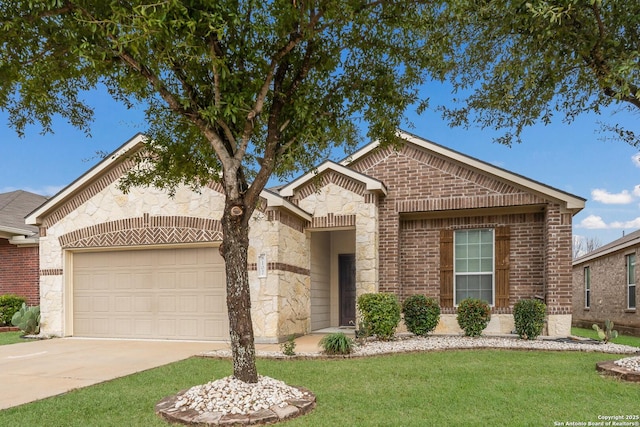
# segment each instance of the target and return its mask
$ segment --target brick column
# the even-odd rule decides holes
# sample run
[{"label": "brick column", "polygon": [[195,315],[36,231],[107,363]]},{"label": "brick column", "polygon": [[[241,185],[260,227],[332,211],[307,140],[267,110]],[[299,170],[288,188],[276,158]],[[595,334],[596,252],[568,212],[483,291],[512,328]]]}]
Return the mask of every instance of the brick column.
[{"label": "brick column", "polygon": [[572,218],[571,213],[562,211],[558,204],[551,204],[547,206],[545,221],[545,289],[548,319],[548,336],[566,336],[570,334],[572,311]]}]

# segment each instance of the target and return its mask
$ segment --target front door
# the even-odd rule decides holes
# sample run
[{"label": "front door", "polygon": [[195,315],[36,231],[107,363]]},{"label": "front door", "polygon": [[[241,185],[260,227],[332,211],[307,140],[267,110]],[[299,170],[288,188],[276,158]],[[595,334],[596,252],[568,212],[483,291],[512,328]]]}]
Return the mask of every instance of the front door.
[{"label": "front door", "polygon": [[339,271],[339,310],[340,326],[358,326],[355,324],[356,316],[356,277],[355,254],[339,254],[339,263],[338,267]]}]

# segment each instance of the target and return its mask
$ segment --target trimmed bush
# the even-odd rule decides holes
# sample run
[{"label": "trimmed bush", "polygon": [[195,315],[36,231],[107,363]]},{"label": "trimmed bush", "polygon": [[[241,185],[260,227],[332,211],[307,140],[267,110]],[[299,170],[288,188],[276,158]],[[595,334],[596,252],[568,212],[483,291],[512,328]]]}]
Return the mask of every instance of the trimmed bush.
[{"label": "trimmed bush", "polygon": [[343,332],[339,332],[326,335],[321,339],[319,343],[325,353],[331,355],[346,355],[352,353],[353,349],[353,340],[345,335]]},{"label": "trimmed bush", "polygon": [[543,329],[546,311],[546,306],[542,301],[534,299],[520,299],[514,306],[514,315],[515,329],[520,338],[527,340],[528,339],[535,339],[541,334]]},{"label": "trimmed bush", "polygon": [[418,336],[425,336],[436,328],[438,324],[440,316],[440,309],[438,301],[436,299],[422,295],[413,295],[404,300],[402,307],[402,312],[404,315],[404,321],[409,331]]},{"label": "trimmed bush", "polygon": [[0,295],[0,326],[7,326],[11,324],[11,320],[14,314],[20,310],[22,304],[26,302],[24,298],[23,298],[16,295],[8,294],[6,295]]},{"label": "trimmed bush", "polygon": [[358,307],[362,316],[363,329],[367,330],[381,340],[389,340],[393,338],[396,329],[401,319],[400,313],[401,307],[395,294],[385,293],[372,293],[360,295],[357,302]]},{"label": "trimmed bush", "polygon": [[457,321],[459,325],[464,332],[466,336],[475,337],[480,336],[490,321],[491,313],[489,304],[483,300],[471,298],[467,298],[460,302],[457,309]]}]

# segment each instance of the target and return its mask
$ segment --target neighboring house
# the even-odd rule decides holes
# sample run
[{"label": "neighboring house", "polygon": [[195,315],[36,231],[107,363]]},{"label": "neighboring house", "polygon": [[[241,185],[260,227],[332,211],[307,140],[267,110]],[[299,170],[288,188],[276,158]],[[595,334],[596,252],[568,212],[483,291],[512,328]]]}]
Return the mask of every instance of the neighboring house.
[{"label": "neighboring house", "polygon": [[0,295],[13,294],[24,297],[29,305],[39,305],[39,270],[38,227],[25,224],[25,218],[28,214],[47,200],[44,196],[20,190],[0,194]]},{"label": "neighboring house", "polygon": [[[455,320],[455,305],[466,296],[484,297],[491,303],[493,315],[487,333],[509,333],[514,329],[512,307],[520,298],[544,298],[548,307],[548,335],[568,336],[571,324],[571,268],[572,216],[583,208],[585,200],[406,133],[399,134],[407,143],[399,149],[383,148],[373,142],[340,163],[324,162],[315,170],[273,191],[266,190],[250,224],[249,272],[256,342],[278,342],[293,334],[304,334],[329,327],[352,326],[356,323],[356,297],[366,292],[394,292],[401,299],[419,292],[438,298],[443,309],[439,332],[460,332]],[[42,331],[47,334],[101,337],[189,339],[228,339],[223,260],[217,250],[222,238],[220,222],[224,203],[221,185],[214,183],[198,192],[180,187],[173,198],[154,188],[133,188],[125,195],[118,188],[118,180],[134,164],[124,155],[142,148],[145,137],[139,134],[26,218],[29,224],[40,226]]]},{"label": "neighboring house", "polygon": [[573,301],[574,325],[590,329],[594,323],[598,323],[600,327],[604,329],[604,320],[610,320],[614,322],[614,329],[629,334],[640,336],[640,315],[637,310],[638,304],[638,295],[636,286],[640,274],[636,268],[636,261],[640,255],[640,229],[573,260]]}]

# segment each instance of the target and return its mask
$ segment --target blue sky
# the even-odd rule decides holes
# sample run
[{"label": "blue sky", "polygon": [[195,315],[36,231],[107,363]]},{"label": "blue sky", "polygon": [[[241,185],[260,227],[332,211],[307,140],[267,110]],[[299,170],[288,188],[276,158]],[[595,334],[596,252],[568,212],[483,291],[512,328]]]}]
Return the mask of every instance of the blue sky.
[{"label": "blue sky", "polygon": [[[638,132],[638,113],[611,109],[598,116],[591,114],[582,115],[570,125],[562,123],[559,116],[556,123],[548,126],[537,125],[526,130],[523,136],[523,143],[509,147],[493,143],[492,138],[497,134],[491,130],[451,128],[434,111],[418,116],[410,112],[406,116],[415,126],[406,130],[437,143],[545,184],[587,199],[586,208],[574,217],[574,235],[597,239],[602,245],[640,228],[640,155],[639,150],[619,141],[603,141],[597,122],[618,123]],[[53,124],[54,134],[40,135],[40,127],[28,128],[25,138],[19,138],[14,130],[9,128],[6,114],[0,112],[0,193],[20,189],[51,196],[78,178],[100,160],[96,153],[113,151],[137,133],[145,130],[142,111],[126,109],[114,101],[104,92],[99,91],[86,98],[96,111],[90,139],[61,120]],[[446,104],[448,97],[446,91],[439,90],[431,95],[431,105]],[[336,152],[334,160],[340,160],[344,154]]]}]

